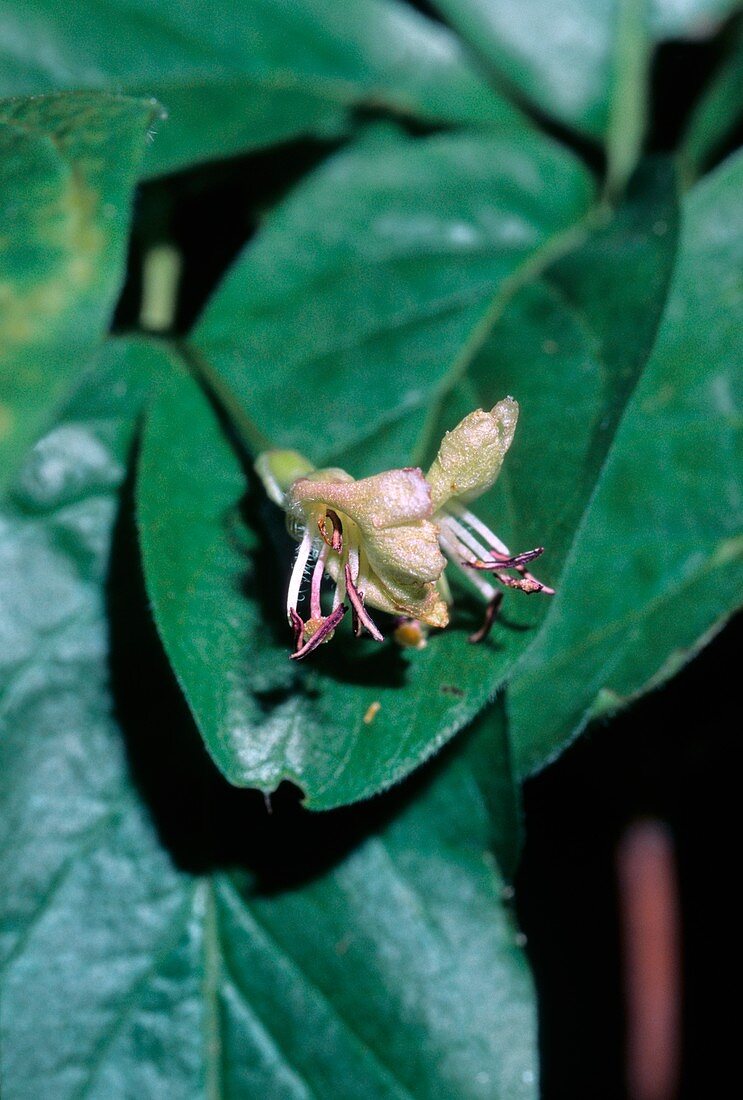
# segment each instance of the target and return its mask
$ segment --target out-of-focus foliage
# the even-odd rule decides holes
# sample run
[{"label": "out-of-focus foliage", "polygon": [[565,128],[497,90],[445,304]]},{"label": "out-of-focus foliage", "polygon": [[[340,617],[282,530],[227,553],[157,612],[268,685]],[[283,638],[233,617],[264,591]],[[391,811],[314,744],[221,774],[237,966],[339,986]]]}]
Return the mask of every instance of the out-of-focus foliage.
[{"label": "out-of-focus foliage", "polygon": [[146,133],[159,113],[156,103],[92,93],[72,96],[55,95],[0,103],[0,487],[6,484],[23,452],[32,444],[56,404],[79,375],[91,351],[106,332],[121,285],[133,189],[143,157]]},{"label": "out-of-focus foliage", "polygon": [[36,94],[52,90],[90,88],[156,95],[166,106],[171,118],[146,165],[148,176],[207,159],[271,145],[302,135],[331,135],[344,131],[352,108],[381,109],[430,123],[509,126],[519,121],[519,112],[485,82],[457,37],[397,0],[201,0],[129,0],[123,4],[106,0],[78,0],[73,5],[55,0],[8,0],[0,10],[0,96]]},{"label": "out-of-focus foliage", "polygon": [[[438,0],[445,26],[398,0],[253,0],[237,5],[155,0],[90,0],[72,5],[9,1],[0,11],[0,801],[0,1077],[4,1098],[249,1097],[534,1098],[538,1090],[534,992],[509,900],[521,835],[518,779],[555,757],[592,717],[606,715],[673,674],[742,602],[740,377],[742,304],[741,156],[713,165],[739,120],[739,25],[724,26],[720,64],[687,114],[677,155],[642,156],[655,45],[672,37],[713,35],[735,6],[723,0],[575,0],[562,4]],[[303,663],[291,661],[284,600],[294,545],[251,471],[257,449],[273,443],[362,475],[432,460],[442,434],[472,409],[513,394],[522,416],[496,488],[477,502],[478,515],[517,551],[544,544],[539,575],[558,590],[553,598],[510,593],[486,643],[467,641],[484,608],[456,584],[452,625],[419,650],[352,639],[348,625]],[[179,243],[187,194],[220,203],[213,181],[233,178],[246,206],[238,225],[258,225],[213,288],[199,281],[213,243],[187,258],[183,285],[168,284],[177,267],[144,273],[145,317],[211,292],[201,315],[156,338],[108,334],[119,288],[138,294],[143,243]],[[316,163],[295,181],[286,142],[299,138]],[[606,168],[582,160],[585,136],[605,146]],[[116,326],[134,328],[125,303]],[[284,788],[295,783],[310,809]]]}]

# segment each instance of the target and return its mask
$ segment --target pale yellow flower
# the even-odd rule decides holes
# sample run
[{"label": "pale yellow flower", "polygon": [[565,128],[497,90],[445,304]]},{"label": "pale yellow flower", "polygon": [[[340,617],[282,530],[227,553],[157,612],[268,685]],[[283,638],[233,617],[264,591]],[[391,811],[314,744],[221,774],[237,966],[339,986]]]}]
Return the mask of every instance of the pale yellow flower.
[{"label": "pale yellow flower", "polygon": [[[448,624],[448,609],[436,586],[446,563],[439,547],[439,529],[431,520],[433,510],[430,487],[419,468],[396,469],[356,481],[342,469],[315,470],[296,452],[276,451],[262,454],[255,465],[270,497],[286,509],[288,530],[300,542],[287,594],[287,616],[295,632],[295,658],[304,656],[330,637],[346,611],[345,598],[350,602],[357,636],[364,628],[375,640],[383,637],[366,610],[370,606],[397,616],[407,616],[441,628]],[[322,610],[322,579],[328,573],[335,585],[332,610],[326,616]],[[305,587],[309,587],[310,615],[305,621],[297,608]],[[311,562],[310,576],[305,576]]]},{"label": "pale yellow flower", "polygon": [[[406,644],[425,645],[425,635],[419,624],[442,628],[448,624],[449,589],[443,574],[447,557],[487,601],[486,621],[471,640],[482,641],[496,617],[503,593],[484,574],[501,586],[528,592],[554,592],[528,572],[525,566],[543,552],[541,547],[514,555],[468,506],[494,484],[514,436],[519,412],[517,403],[508,396],[489,411],[475,410],[446,435],[426,477],[419,468],[395,469],[357,481],[340,468],[314,469],[301,454],[288,450],[264,451],[255,464],[269,497],[286,511],[288,529],[299,544],[288,588],[287,618],[295,634],[295,658],[302,658],[331,637],[350,604],[356,636],[365,630],[377,641],[383,636],[369,614],[369,606],[397,617],[399,638]],[[327,574],[334,583],[333,607],[326,615],[322,609],[322,582]],[[309,596],[309,615],[303,619],[298,607],[306,592]],[[400,631],[403,619],[416,630]]]}]

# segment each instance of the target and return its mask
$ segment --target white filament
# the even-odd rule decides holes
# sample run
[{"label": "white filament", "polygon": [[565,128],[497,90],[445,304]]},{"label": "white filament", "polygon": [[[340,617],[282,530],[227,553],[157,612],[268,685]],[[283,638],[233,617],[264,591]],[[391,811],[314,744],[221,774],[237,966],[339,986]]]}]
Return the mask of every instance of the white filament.
[{"label": "white filament", "polygon": [[495,595],[497,590],[492,586],[479,574],[475,571],[462,566],[462,557],[469,561],[477,561],[475,555],[471,553],[467,547],[462,545],[456,536],[452,534],[448,528],[448,524],[444,520],[440,527],[440,543],[448,558],[473,587],[489,602]]},{"label": "white filament", "polygon": [[471,560],[485,561],[490,557],[491,551],[479,542],[476,537],[452,516],[445,516],[441,522],[441,527],[448,530],[467,552],[462,555]]},{"label": "white filament", "polygon": [[475,514],[471,512],[455,500],[450,500],[445,506],[447,510],[457,515],[475,531],[476,531],[496,550],[500,553],[510,557],[510,552],[508,548]]},{"label": "white filament", "polygon": [[304,534],[300,543],[291,576],[287,596],[287,618],[291,625],[291,609],[296,611],[300,590],[312,545],[312,538],[307,529]]}]

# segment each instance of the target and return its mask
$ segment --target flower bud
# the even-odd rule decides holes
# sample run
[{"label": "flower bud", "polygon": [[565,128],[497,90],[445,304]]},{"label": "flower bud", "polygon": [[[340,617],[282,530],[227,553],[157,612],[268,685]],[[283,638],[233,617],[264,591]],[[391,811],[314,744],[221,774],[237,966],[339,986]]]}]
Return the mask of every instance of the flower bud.
[{"label": "flower bud", "polygon": [[470,413],[451,431],[444,436],[438,453],[426,477],[431,489],[433,509],[436,513],[452,496],[465,503],[475,499],[490,488],[496,480],[505,456],[512,442],[520,408],[515,400],[508,396],[496,404],[490,412],[479,410]]},{"label": "flower bud", "polygon": [[313,466],[297,450],[276,450],[263,451],[255,461],[254,468],[260,478],[268,497],[280,507],[284,508],[286,493],[294,481],[311,473]]}]

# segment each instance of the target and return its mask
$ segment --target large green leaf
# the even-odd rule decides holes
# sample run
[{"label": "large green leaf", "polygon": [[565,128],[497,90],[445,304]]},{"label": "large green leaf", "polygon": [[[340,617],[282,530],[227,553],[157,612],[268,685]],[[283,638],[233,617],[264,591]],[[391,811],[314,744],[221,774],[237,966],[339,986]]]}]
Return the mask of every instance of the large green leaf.
[{"label": "large green leaf", "polygon": [[540,637],[509,686],[512,733],[518,767],[522,774],[545,764],[577,733],[592,713],[612,709],[676,671],[743,599],[743,505],[740,488],[743,435],[741,431],[741,323],[743,319],[743,221],[740,204],[743,157],[738,155],[697,186],[687,198],[680,256],[665,317],[654,352],[621,426],[592,505],[573,548],[563,583]]},{"label": "large green leaf", "polygon": [[[211,379],[230,407],[248,414],[276,443],[301,447],[320,463],[352,445],[365,454],[355,474],[408,460],[434,397],[455,381],[519,281],[546,259],[585,210],[591,189],[585,173],[566,155],[542,140],[459,136],[412,142],[384,136],[333,159],[278,210],[218,291],[195,333]],[[441,652],[432,670],[433,650],[410,657],[360,648],[362,662],[321,660],[305,671],[286,660],[286,629],[279,612],[291,550],[284,541],[273,562],[252,520],[252,564],[234,538],[227,538],[244,488],[244,471],[221,436],[213,412],[195,386],[182,385],[164,396],[145,433],[139,509],[148,582],[160,631],[211,752],[233,782],[272,789],[284,775],[299,782],[315,806],[346,802],[387,785],[419,763],[487,699],[493,680],[493,654],[467,647],[461,634],[440,644],[466,650],[478,701],[472,707],[445,673],[450,653]],[[421,692],[431,695],[431,721],[415,717]],[[383,703],[371,738],[363,718],[374,702]],[[399,686],[410,680],[404,712]],[[385,428],[399,426],[392,448]],[[186,437],[179,429],[184,422],[194,426]]]},{"label": "large green leaf", "polygon": [[491,847],[512,830],[510,802],[488,803],[481,792],[502,765],[488,725],[412,788],[358,811],[312,816],[279,796],[270,815],[259,795],[232,790],[212,767],[169,679],[148,615],[137,566],[127,494],[116,526],[117,501],[138,406],[151,376],[169,368],[164,353],[144,344],[109,346],[97,371],[30,457],[12,506],[0,518],[0,905],[0,1071],[7,1100],[152,1097],[194,1098],[308,1097],[529,1100],[535,1096],[535,1015],[531,981]]},{"label": "large green leaf", "polygon": [[107,327],[122,277],[133,185],[145,147],[145,137],[158,111],[154,103],[95,93],[0,101],[0,396],[0,486],[5,484],[21,454],[33,439]]},{"label": "large green leaf", "polygon": [[[603,136],[612,125],[627,129],[620,141],[636,142],[645,95],[645,65],[638,65],[638,59],[645,59],[649,42],[709,32],[718,20],[740,5],[738,0],[580,0],[529,0],[434,0],[437,7],[507,83],[544,113],[594,136]],[[634,94],[628,80],[636,82]],[[611,119],[617,111],[624,117]]]},{"label": "large green leaf", "polygon": [[[432,396],[470,361],[508,298],[574,231],[593,197],[590,177],[573,157],[538,135],[454,135],[414,141],[386,133],[331,158],[276,210],[218,289],[192,336],[207,361],[210,376],[230,404],[238,403],[277,445],[295,446],[319,464],[352,444],[359,444],[415,409],[423,416]],[[407,453],[415,438],[417,424],[408,417]]]},{"label": "large green leaf", "polygon": [[[481,710],[530,640],[539,605],[514,599],[503,624],[485,646],[466,642],[477,609],[465,602],[450,629],[432,637],[426,650],[412,652],[361,641],[351,648],[339,639],[301,664],[290,662],[283,604],[292,551],[286,537],[272,543],[269,530],[282,520],[257,489],[245,500],[245,472],[208,401],[195,383],[181,375],[157,401],[146,426],[139,480],[139,516],[148,588],[160,634],[211,754],[232,783],[272,790],[283,777],[300,785],[313,807],[329,807],[362,798],[402,778]],[[421,454],[430,449],[432,427],[451,427],[460,404],[463,411],[513,392],[523,401],[523,418],[508,475],[482,514],[517,545],[547,544],[546,579],[556,579],[632,386],[652,344],[675,249],[675,195],[671,174],[663,168],[645,173],[614,220],[514,299],[463,381],[467,357],[427,334],[426,355],[447,350],[454,363],[437,386],[428,369],[429,405],[411,413],[410,389],[426,387],[418,352],[400,347],[393,327],[366,371],[355,353],[340,352],[328,360],[328,374],[298,357],[268,374],[247,363],[239,375],[239,342],[282,354],[279,325],[272,333],[264,322],[255,341],[240,309],[234,274],[225,295],[234,306],[231,355],[221,349],[210,361],[227,364],[220,378],[255,394],[246,407],[261,425],[281,432],[279,442],[311,444],[318,425],[324,436],[313,447],[336,446],[333,456],[356,473],[407,460],[414,439]],[[291,296],[304,318],[314,317],[316,341],[342,324],[374,316],[368,305],[384,293],[387,250],[356,279],[332,276],[314,301],[311,289]],[[465,265],[455,253],[448,265],[422,267],[436,284],[459,279]],[[433,224],[419,206],[395,222],[404,245],[419,224]],[[317,390],[331,393],[331,363],[350,413],[343,421],[341,404],[316,404]],[[373,418],[360,442],[351,410],[368,407]],[[313,330],[287,308],[284,315],[312,348]],[[287,247],[276,259],[276,271],[294,273]],[[321,265],[322,253],[299,242],[299,252]],[[220,301],[213,308],[228,332],[229,310]],[[253,277],[242,280],[246,294],[258,295]],[[257,281],[271,301],[274,283]],[[491,256],[495,272],[503,262],[496,251]],[[370,726],[365,720],[373,703],[377,712]],[[339,452],[343,432],[351,449]],[[495,224],[510,224],[503,213]]]},{"label": "large green leaf", "polygon": [[78,0],[74,5],[55,0],[6,0],[0,9],[0,95],[36,93],[63,88],[98,88],[157,95],[170,112],[170,122],[145,166],[149,174],[160,173],[211,157],[221,157],[303,135],[335,133],[350,109],[359,105],[434,122],[521,126],[519,113],[481,81],[453,34],[394,0],[205,0]]}]

